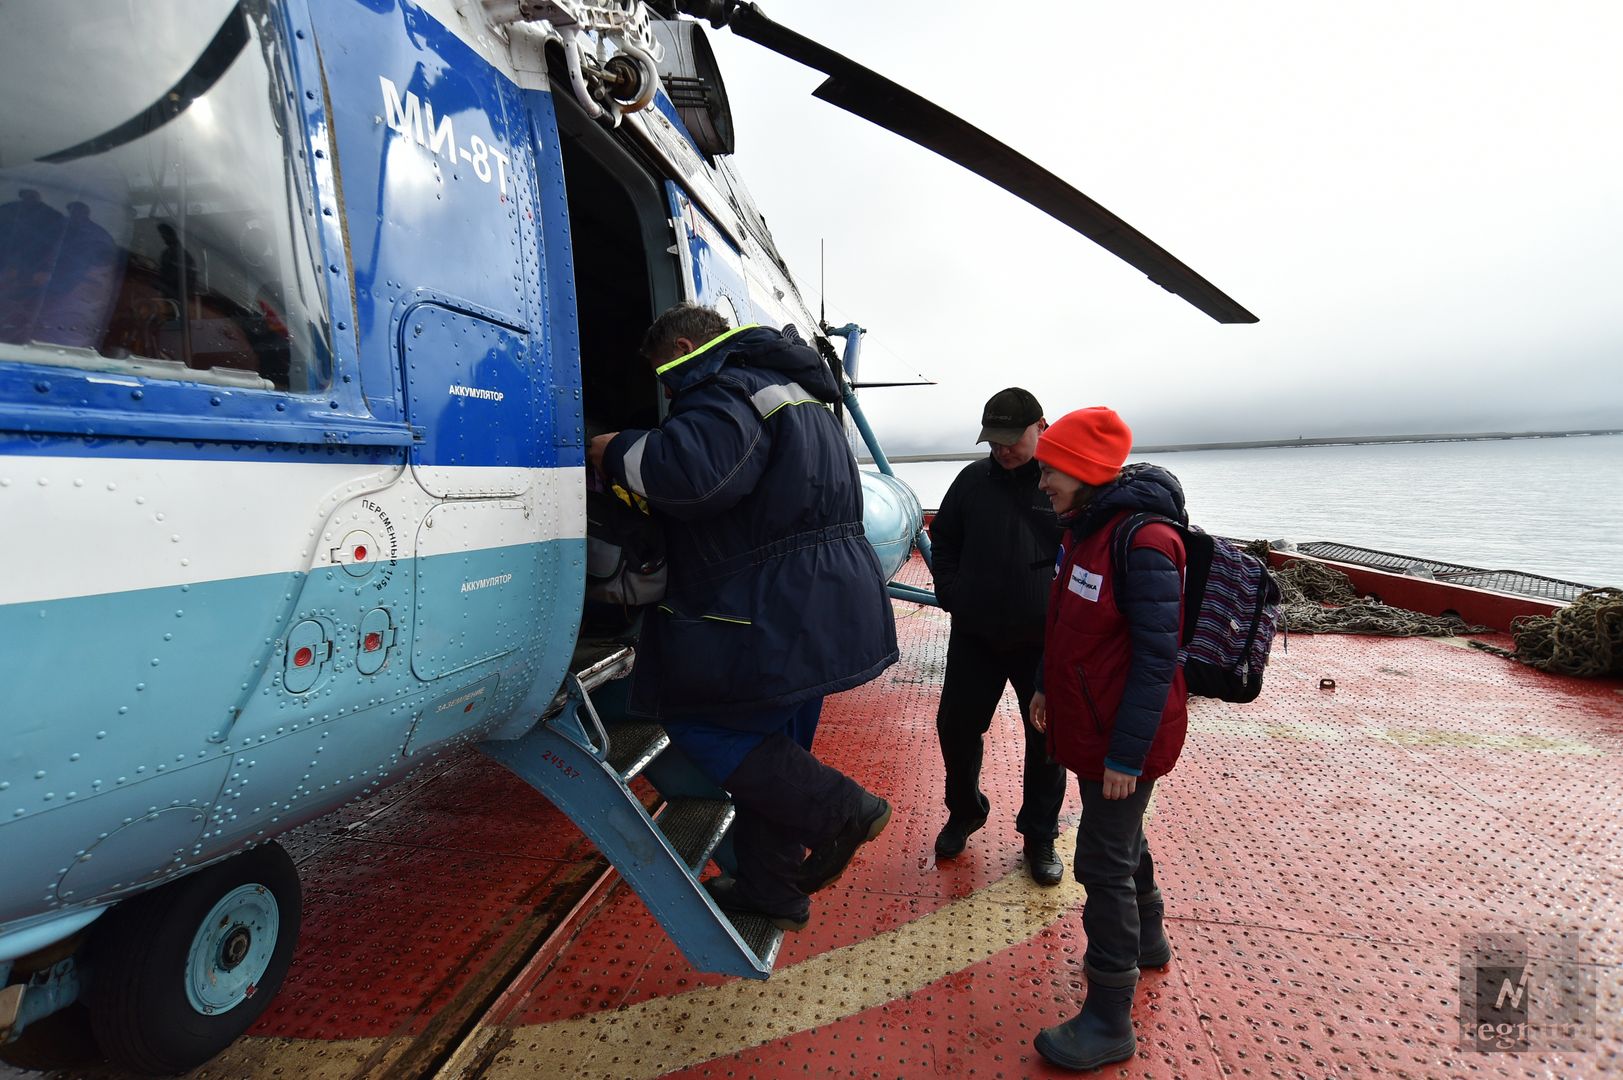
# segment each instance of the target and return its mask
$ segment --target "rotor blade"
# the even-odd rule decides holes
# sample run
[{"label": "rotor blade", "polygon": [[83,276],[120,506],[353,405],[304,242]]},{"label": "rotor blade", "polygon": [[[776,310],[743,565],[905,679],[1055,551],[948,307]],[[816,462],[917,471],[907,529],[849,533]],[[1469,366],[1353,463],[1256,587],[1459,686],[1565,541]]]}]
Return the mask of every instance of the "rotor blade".
[{"label": "rotor blade", "polygon": [[720,13],[714,0],[701,12],[732,27],[737,34],[831,76],[814,91],[815,96],[889,130],[980,175],[1079,232],[1220,323],[1255,323],[1257,317],[1136,229],[1051,172],[962,119],[909,90],[830,49],[771,20],[752,3],[740,3]]}]

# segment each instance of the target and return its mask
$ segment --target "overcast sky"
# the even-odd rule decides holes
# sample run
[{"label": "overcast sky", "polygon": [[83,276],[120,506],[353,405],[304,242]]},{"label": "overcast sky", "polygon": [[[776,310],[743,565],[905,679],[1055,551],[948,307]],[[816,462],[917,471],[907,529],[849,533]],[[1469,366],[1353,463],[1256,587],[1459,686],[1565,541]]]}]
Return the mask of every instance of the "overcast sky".
[{"label": "overcast sky", "polygon": [[891,452],[970,449],[984,399],[1011,382],[1033,389],[1052,419],[1074,407],[1107,403],[1124,413],[1141,444],[1327,435],[1623,427],[1623,2],[1460,3],[1165,0],[1157,5],[1031,0],[1018,4],[884,0],[769,0],[766,13],[958,113],[1085,191],[1261,317],[1257,326],[1221,326],[1055,221],[960,168],[810,96],[822,76],[722,31],[711,35],[728,83],[738,134],[736,162],[815,308],[820,239],[826,239],[828,319],[867,326],[864,379],[926,376],[939,387],[868,391],[863,401]]}]

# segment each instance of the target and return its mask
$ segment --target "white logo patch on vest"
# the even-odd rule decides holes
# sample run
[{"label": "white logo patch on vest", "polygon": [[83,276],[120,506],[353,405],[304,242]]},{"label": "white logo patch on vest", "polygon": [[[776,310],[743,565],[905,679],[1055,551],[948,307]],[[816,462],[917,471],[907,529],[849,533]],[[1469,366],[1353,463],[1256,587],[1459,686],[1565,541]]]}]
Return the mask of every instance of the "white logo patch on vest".
[{"label": "white logo patch on vest", "polygon": [[1093,574],[1080,566],[1073,566],[1068,586],[1069,590],[1092,602],[1098,602],[1103,579],[1101,575]]}]

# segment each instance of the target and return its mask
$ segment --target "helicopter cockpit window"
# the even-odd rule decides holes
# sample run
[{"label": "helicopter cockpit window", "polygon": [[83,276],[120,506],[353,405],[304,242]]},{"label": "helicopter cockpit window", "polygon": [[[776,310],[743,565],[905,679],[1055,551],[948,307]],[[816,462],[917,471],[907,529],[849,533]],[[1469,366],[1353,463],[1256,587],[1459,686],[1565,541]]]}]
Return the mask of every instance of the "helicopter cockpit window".
[{"label": "helicopter cockpit window", "polygon": [[314,205],[301,143],[302,121],[273,0],[8,0],[0,48],[0,246],[0,359],[266,390],[319,391],[331,382],[331,350],[312,225]]}]

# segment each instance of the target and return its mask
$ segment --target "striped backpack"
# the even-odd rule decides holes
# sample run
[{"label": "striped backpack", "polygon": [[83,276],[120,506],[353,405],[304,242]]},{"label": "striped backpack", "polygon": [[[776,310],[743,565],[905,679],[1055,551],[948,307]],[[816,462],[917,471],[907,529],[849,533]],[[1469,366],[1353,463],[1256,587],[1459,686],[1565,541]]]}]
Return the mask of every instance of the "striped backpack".
[{"label": "striped backpack", "polygon": [[1179,658],[1190,694],[1241,703],[1253,701],[1261,691],[1263,674],[1279,618],[1280,590],[1264,562],[1223,539],[1157,514],[1136,512],[1118,525],[1112,540],[1113,563],[1117,576],[1117,595],[1121,596],[1120,581],[1134,534],[1152,521],[1168,525],[1179,531],[1186,549],[1185,598]]}]

